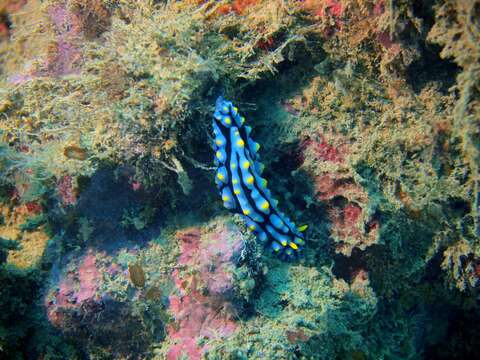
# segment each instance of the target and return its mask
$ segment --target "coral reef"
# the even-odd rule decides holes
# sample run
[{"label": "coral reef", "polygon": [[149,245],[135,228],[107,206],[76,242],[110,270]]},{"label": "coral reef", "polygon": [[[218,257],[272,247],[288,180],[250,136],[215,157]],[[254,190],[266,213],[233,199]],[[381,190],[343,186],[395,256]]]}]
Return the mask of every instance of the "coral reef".
[{"label": "coral reef", "polygon": [[27,1],[25,0],[14,0],[10,1],[9,0],[1,2],[3,3],[0,6],[0,41],[8,41],[11,33],[10,29],[11,23],[9,17],[19,11],[20,11]]},{"label": "coral reef", "polygon": [[205,233],[199,228],[190,228],[177,233],[180,244],[180,254],[177,267],[172,274],[178,295],[170,295],[170,310],[176,322],[168,327],[169,340],[174,343],[168,348],[166,359],[181,359],[183,355],[187,355],[189,359],[200,359],[205,352],[211,347],[211,343],[231,336],[237,328],[235,306],[233,302],[233,270],[243,248],[243,242],[241,234],[231,224],[219,222]]},{"label": "coral reef", "polygon": [[464,181],[470,209],[466,217],[471,217],[473,224],[469,226],[469,231],[457,238],[457,242],[445,250],[443,266],[461,289],[466,289],[465,282],[459,279],[466,277],[475,277],[473,281],[478,287],[478,273],[472,272],[471,259],[465,263],[452,258],[456,258],[450,254],[458,252],[462,248],[461,257],[473,259],[473,264],[477,263],[480,258],[478,247],[478,238],[480,234],[480,193],[479,182],[480,170],[478,166],[480,160],[480,156],[478,140],[480,132],[480,125],[478,121],[480,114],[479,92],[480,76],[480,69],[478,62],[480,55],[480,49],[478,44],[480,21],[478,17],[480,4],[478,1],[461,1],[455,2],[449,1],[435,9],[436,22],[428,34],[430,40],[431,40],[444,46],[440,54],[442,58],[452,58],[463,69],[457,78],[458,99],[452,113],[453,118],[445,132],[459,141],[458,148],[469,167],[470,173]]},{"label": "coral reef", "polygon": [[376,307],[376,298],[366,279],[361,282],[356,280],[350,285],[343,281],[335,280],[327,268],[318,269],[295,265],[288,268],[281,265],[271,268],[267,273],[264,291],[260,294],[255,302],[255,308],[258,315],[245,323],[241,330],[229,338],[225,344],[217,346],[207,354],[206,358],[229,358],[236,357],[241,359],[258,358],[280,359],[291,358],[293,353],[299,353],[306,358],[319,359],[328,359],[337,354],[346,359],[352,352],[367,352],[362,337],[363,325],[374,315]]},{"label": "coral reef", "polygon": [[[146,354],[150,343],[156,339],[161,339],[163,326],[158,314],[150,318],[152,309],[158,312],[162,306],[158,304],[158,298],[150,295],[148,291],[138,290],[133,292],[133,286],[130,282],[126,263],[118,264],[119,258],[90,249],[77,259],[73,259],[66,264],[64,272],[51,287],[44,299],[44,305],[48,320],[54,327],[61,330],[65,337],[81,348],[84,352],[97,354],[97,356],[129,357],[133,354]],[[151,301],[151,310],[146,307],[145,301]],[[135,252],[132,248],[128,253],[135,259]],[[149,321],[155,326],[155,331],[149,328]]]},{"label": "coral reef", "polygon": [[370,213],[368,195],[364,189],[355,182],[355,174],[345,161],[348,156],[348,145],[340,138],[333,136],[328,136],[315,134],[302,143],[304,166],[312,175],[314,183],[315,198],[328,207],[327,211],[331,222],[331,234],[336,244],[336,251],[350,257],[353,248],[364,250],[369,246],[378,242],[378,234],[379,224]]},{"label": "coral reef", "polygon": [[16,240],[20,246],[19,248],[9,252],[8,258],[8,262],[22,268],[34,268],[39,265],[48,241],[49,237],[42,225],[42,215],[37,215],[42,211],[40,205],[36,203],[26,203],[25,205],[9,208],[5,206],[1,206],[1,216],[4,222],[0,226],[0,237]]},{"label": "coral reef", "polygon": [[[186,0],[182,1],[86,0],[5,0],[0,6],[0,333],[0,358],[69,359],[93,358],[288,359],[431,359],[479,358],[478,291],[480,285],[479,92],[480,1],[476,0],[415,1],[355,0]],[[263,253],[237,215],[228,215],[215,191],[211,119],[217,96],[232,99],[252,126],[251,137],[262,144],[262,159],[271,192],[294,222],[310,224],[302,259],[287,264]]]}]

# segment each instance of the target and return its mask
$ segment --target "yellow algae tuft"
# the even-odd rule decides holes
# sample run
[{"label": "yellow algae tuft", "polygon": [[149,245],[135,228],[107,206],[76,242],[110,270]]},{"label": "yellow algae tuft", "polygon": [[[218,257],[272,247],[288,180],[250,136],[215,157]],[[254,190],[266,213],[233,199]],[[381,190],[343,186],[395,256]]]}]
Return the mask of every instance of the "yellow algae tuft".
[{"label": "yellow algae tuft", "polygon": [[47,243],[49,239],[48,235],[41,229],[30,232],[23,232],[20,230],[20,226],[25,223],[29,215],[26,206],[19,206],[11,209],[4,206],[0,208],[0,212],[6,222],[0,226],[0,237],[8,239],[17,240],[20,246],[21,247],[17,250],[10,251],[8,256],[7,263],[14,265],[20,268],[28,268],[35,267],[39,262],[44,252]]}]

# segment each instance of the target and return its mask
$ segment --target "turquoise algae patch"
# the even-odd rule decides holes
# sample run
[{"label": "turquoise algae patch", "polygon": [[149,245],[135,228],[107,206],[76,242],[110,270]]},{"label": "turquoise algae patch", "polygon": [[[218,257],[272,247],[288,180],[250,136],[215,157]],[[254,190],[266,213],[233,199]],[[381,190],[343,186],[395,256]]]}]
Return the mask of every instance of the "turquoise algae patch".
[{"label": "turquoise algae patch", "polygon": [[278,209],[278,201],[272,198],[271,193],[267,186],[267,180],[261,176],[264,168],[260,161],[258,151],[261,146],[250,137],[251,128],[245,125],[245,118],[239,114],[238,109],[231,102],[219,97],[216,102],[216,106],[213,118],[213,124],[216,174],[215,182],[222,198],[224,207],[235,213],[241,214],[248,228],[253,231],[259,241],[282,259],[287,260],[297,259],[301,255],[305,242],[305,238],[301,231],[306,231],[306,226],[297,227],[287,216]]}]

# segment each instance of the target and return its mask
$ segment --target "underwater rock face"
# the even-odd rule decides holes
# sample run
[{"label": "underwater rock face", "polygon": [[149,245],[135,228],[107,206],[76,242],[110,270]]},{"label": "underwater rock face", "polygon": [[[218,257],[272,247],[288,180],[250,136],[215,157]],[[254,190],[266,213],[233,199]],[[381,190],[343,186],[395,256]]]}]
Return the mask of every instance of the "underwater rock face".
[{"label": "underwater rock face", "polygon": [[[223,0],[141,1],[135,0],[0,0],[0,238],[0,349],[0,358],[57,359],[310,359],[314,360],[421,359],[480,359],[480,326],[478,297],[480,275],[480,0]],[[300,261],[289,263],[262,254],[242,224],[237,229],[224,219],[239,220],[224,209],[213,184],[211,118],[218,95],[234,100],[259,144],[270,191],[291,218],[310,225]]]},{"label": "underwater rock face", "polygon": [[[43,255],[49,239],[49,237],[44,229],[45,217],[42,206],[36,202],[29,202],[22,205],[12,207],[0,206],[0,238],[12,240],[17,240],[19,247],[8,252],[8,262],[21,269],[33,269],[37,266],[41,265]],[[17,196],[15,190],[13,196]]]},{"label": "underwater rock face", "polygon": [[340,29],[342,25],[342,17],[345,9],[345,5],[342,5],[342,1],[336,0],[303,0],[303,6],[310,14],[319,18],[325,21],[329,21],[329,26],[326,27],[323,32],[324,37],[327,38],[332,36],[334,32]]},{"label": "underwater rock face", "polygon": [[[110,14],[106,8],[101,4],[95,4],[88,1],[73,2],[70,4],[60,2],[48,4],[42,9],[45,14],[45,21],[53,34],[53,40],[49,43],[48,50],[40,59],[32,59],[27,63],[22,71],[10,77],[9,81],[13,84],[21,84],[40,77],[47,77],[58,78],[74,74],[79,74],[83,63],[83,51],[82,44],[89,38],[94,38],[104,31],[109,25]],[[32,54],[26,54],[30,57]]]},{"label": "underwater rock face", "polygon": [[69,339],[80,346],[85,351],[91,353],[109,353],[113,358],[129,357],[133,354],[142,354],[146,352],[151,335],[147,330],[140,316],[134,312],[132,302],[126,299],[122,301],[116,299],[109,294],[105,292],[104,273],[108,271],[109,275],[124,276],[126,281],[127,275],[119,273],[116,269],[118,265],[111,264],[107,267],[104,260],[98,263],[98,258],[105,258],[105,253],[100,253],[91,249],[77,260],[73,260],[67,265],[67,271],[51,289],[45,297],[44,302],[45,309],[49,322]]},{"label": "underwater rock face", "polygon": [[71,74],[79,73],[82,56],[82,52],[80,46],[80,42],[83,37],[79,17],[61,5],[53,5],[47,10],[48,18],[54,30],[55,38],[49,49],[47,56],[33,65],[26,65],[24,70],[10,78],[10,82],[14,84],[22,84],[35,78],[44,76],[59,77]]},{"label": "underwater rock face", "polygon": [[61,202],[63,206],[75,205],[77,201],[77,192],[73,184],[73,180],[71,176],[67,175],[60,179],[57,183],[57,192]]},{"label": "underwater rock face", "polygon": [[316,199],[327,207],[327,211],[331,222],[331,235],[336,243],[335,251],[350,257],[354,248],[364,250],[378,241],[379,223],[368,214],[369,197],[365,190],[356,183],[352,170],[346,162],[348,154],[348,144],[339,137],[315,134],[302,143],[302,158],[304,162],[303,166],[313,175],[314,188]]},{"label": "underwater rock face", "polygon": [[232,273],[233,268],[243,246],[242,236],[232,224],[219,223],[215,228],[206,231],[201,228],[191,228],[177,232],[176,236],[180,244],[180,255],[178,259],[178,268],[173,271],[172,275],[176,288],[176,294],[170,296],[170,310],[174,318],[174,323],[167,328],[168,336],[173,343],[168,350],[167,359],[171,360],[180,359],[186,355],[191,360],[200,359],[203,353],[208,349],[208,345],[198,345],[199,340],[216,340],[228,337],[234,333],[237,327],[235,320],[236,313],[232,297],[233,280]]},{"label": "underwater rock face", "polygon": [[26,4],[27,0],[4,0],[0,5],[0,41],[8,41],[11,34],[11,23],[9,17],[22,9],[22,7]]},{"label": "underwater rock face", "polygon": [[72,275],[65,277],[58,285],[58,289],[47,298],[53,296],[52,300],[48,300],[46,304],[48,317],[51,323],[59,328],[63,326],[66,309],[78,309],[82,306],[83,302],[89,301],[94,303],[99,300],[96,295],[96,291],[101,280],[96,265],[96,258],[91,252],[83,257],[79,263],[77,271]]}]

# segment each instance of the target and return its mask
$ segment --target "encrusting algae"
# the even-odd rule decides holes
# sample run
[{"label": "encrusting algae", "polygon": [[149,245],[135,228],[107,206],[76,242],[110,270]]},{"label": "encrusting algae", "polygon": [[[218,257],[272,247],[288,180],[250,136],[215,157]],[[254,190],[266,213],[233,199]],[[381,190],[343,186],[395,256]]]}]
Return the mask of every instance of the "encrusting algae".
[{"label": "encrusting algae", "polygon": [[2,210],[0,215],[4,222],[0,226],[0,237],[17,241],[19,246],[18,250],[10,251],[6,262],[23,269],[33,268],[39,265],[47,244],[49,237],[42,227],[34,229],[31,231],[22,231],[22,225],[26,223],[34,215],[27,204],[13,208],[8,208],[2,205]]}]

